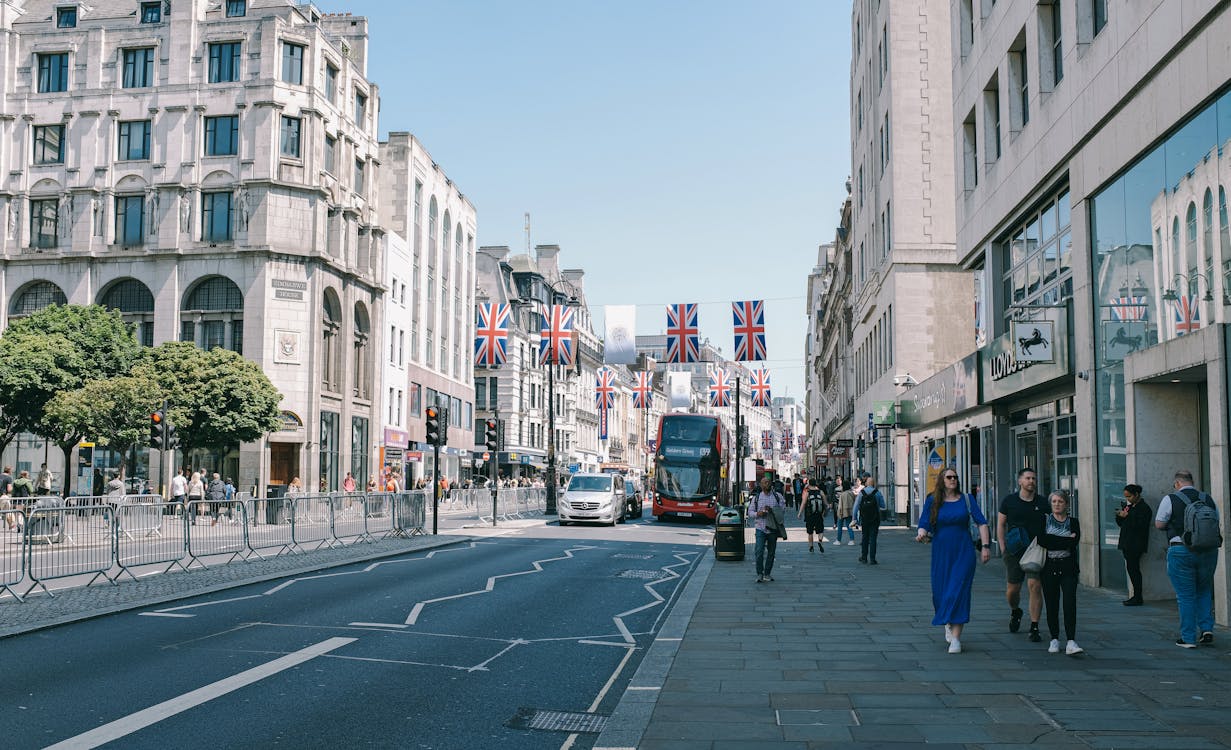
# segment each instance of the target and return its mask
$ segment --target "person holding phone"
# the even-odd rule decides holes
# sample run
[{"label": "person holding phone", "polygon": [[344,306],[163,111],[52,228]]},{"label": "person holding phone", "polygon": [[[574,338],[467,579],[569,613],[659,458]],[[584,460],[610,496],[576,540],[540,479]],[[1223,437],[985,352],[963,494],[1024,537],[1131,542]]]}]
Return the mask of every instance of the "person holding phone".
[{"label": "person holding phone", "polygon": [[1135,484],[1128,484],[1123,489],[1123,500],[1116,514],[1116,522],[1119,527],[1119,537],[1117,547],[1123,555],[1130,584],[1129,598],[1121,602],[1125,606],[1139,606],[1143,605],[1141,559],[1148,549],[1149,543],[1149,533],[1154,510],[1142,499],[1142,486]]}]

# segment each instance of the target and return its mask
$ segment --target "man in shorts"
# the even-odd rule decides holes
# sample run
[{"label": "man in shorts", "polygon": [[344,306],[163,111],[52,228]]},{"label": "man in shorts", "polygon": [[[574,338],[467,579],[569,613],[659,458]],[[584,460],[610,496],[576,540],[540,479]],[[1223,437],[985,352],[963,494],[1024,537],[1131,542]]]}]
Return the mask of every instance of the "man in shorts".
[{"label": "man in shorts", "polygon": [[797,518],[802,516],[805,520],[809,546],[809,552],[813,552],[813,537],[816,536],[816,546],[820,552],[824,553],[823,541],[824,518],[829,506],[827,497],[814,482],[803,486]]},{"label": "man in shorts", "polygon": [[1007,495],[1001,500],[997,520],[997,531],[1007,576],[1006,599],[1011,609],[1009,632],[1019,632],[1023,613],[1019,606],[1022,581],[1027,583],[1029,599],[1028,607],[1031,621],[1029,637],[1032,642],[1042,641],[1038,625],[1042,610],[1042,589],[1040,573],[1027,573],[1020,567],[1020,559],[1029,542],[1043,534],[1046,516],[1050,511],[1043,495],[1037,492],[1037,474],[1032,468],[1022,468],[1017,475],[1018,490]]}]

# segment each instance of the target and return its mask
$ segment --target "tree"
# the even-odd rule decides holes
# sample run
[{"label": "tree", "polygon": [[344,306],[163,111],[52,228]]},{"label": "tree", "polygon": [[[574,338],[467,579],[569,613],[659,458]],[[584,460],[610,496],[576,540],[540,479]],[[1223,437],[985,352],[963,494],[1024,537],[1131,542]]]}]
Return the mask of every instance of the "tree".
[{"label": "tree", "polygon": [[74,445],[84,436],[93,436],[100,444],[111,448],[119,454],[121,476],[125,473],[127,456],[133,447],[142,443],[148,436],[150,414],[160,408],[163,400],[161,389],[147,379],[126,375],[89,382],[77,390],[60,392],[48,402],[43,418],[49,431],[56,431],[65,436],[66,441],[75,435]]},{"label": "tree", "polygon": [[139,380],[156,384],[171,402],[170,417],[185,452],[200,448],[220,450],[242,442],[255,441],[281,426],[280,404],[282,395],[258,366],[234,352],[217,348],[207,352],[188,342],[169,342],[147,350],[145,360],[134,369],[133,375]]},{"label": "tree", "polygon": [[90,381],[127,373],[137,360],[142,346],[133,338],[132,327],[124,322],[119,312],[99,306],[53,305],[13,322],[0,337],[0,409],[16,419],[21,429],[34,432],[56,442],[64,453],[65,462],[64,495],[71,492],[70,452],[82,436],[57,420],[49,421],[44,418],[45,406],[59,393],[78,389]]}]

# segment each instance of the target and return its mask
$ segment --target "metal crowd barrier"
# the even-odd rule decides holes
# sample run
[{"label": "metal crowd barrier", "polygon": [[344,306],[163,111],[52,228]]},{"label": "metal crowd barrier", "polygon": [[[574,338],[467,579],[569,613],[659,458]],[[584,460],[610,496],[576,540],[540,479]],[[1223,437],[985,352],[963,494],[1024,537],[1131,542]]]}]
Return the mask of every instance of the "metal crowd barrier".
[{"label": "metal crowd barrier", "polygon": [[[60,578],[93,574],[86,586],[92,585],[100,576],[115,585],[116,580],[109,572],[114,567],[115,541],[112,523],[114,512],[112,502],[116,498],[96,497],[79,497],[73,506],[67,506],[62,498],[46,496],[40,498],[28,512],[23,538],[27,558],[26,574],[31,582],[25,596],[38,587],[51,594],[44,581]],[[58,545],[52,554],[34,554],[36,545]]]},{"label": "metal crowd barrier", "polygon": [[312,550],[327,546],[333,547],[332,508],[331,497],[327,494],[300,494],[293,497],[293,507],[292,538],[296,547],[301,547],[306,544],[313,544]]},{"label": "metal crowd barrier", "polygon": [[160,572],[166,573],[176,567],[187,570],[183,562],[186,552],[187,539],[184,502],[165,502],[156,496],[139,496],[139,502],[122,504],[117,507],[116,561],[121,575],[126,574],[135,581],[137,576],[132,569],[142,566],[159,565],[167,566]]},{"label": "metal crowd barrier", "polygon": [[411,536],[425,533],[427,522],[427,510],[429,506],[430,490],[414,490],[404,491],[397,493],[384,493],[392,503],[394,511],[393,526],[391,533],[396,536]]},{"label": "metal crowd barrier", "polygon": [[225,556],[224,564],[228,564],[237,558],[246,560],[251,553],[247,537],[246,508],[242,502],[224,501],[195,500],[187,503],[188,517],[186,536],[189,561],[188,568],[198,565],[202,568],[208,567],[201,558]]},{"label": "metal crowd barrier", "polygon": [[6,591],[21,602],[22,596],[13,588],[25,578],[26,556],[21,534],[26,524],[26,516],[24,510],[8,508],[0,511],[0,525],[4,525],[0,532],[3,542],[0,546],[0,593]]}]

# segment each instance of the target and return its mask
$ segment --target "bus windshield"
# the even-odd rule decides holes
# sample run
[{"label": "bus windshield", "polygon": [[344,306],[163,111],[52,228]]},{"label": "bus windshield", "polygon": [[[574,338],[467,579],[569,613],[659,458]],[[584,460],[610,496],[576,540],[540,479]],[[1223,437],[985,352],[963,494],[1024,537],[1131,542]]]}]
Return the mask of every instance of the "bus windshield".
[{"label": "bus windshield", "polygon": [[612,480],[610,476],[579,476],[573,476],[568,485],[568,490],[580,492],[603,492],[610,491]]},{"label": "bus windshield", "polygon": [[713,496],[718,491],[718,474],[716,461],[706,461],[686,464],[667,461],[659,462],[656,477],[656,491],[668,498],[685,500]]}]

